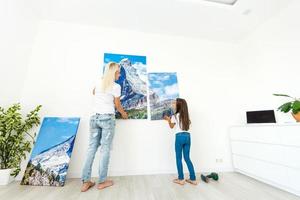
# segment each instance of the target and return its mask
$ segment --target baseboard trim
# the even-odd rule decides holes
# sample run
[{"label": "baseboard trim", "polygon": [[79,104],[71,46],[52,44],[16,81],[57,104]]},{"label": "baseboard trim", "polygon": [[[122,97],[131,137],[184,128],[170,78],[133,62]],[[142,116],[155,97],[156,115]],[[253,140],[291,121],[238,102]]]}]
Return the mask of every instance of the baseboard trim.
[{"label": "baseboard trim", "polygon": [[[147,175],[151,175],[168,174],[172,174],[176,175],[177,173],[177,171],[173,170],[154,170],[148,171],[140,170],[134,170],[132,171],[110,171],[109,174],[110,177],[121,176],[128,176]],[[228,167],[224,168],[211,168],[196,170],[196,173],[200,173],[219,172],[231,172],[235,171],[232,169],[234,168]],[[67,174],[67,178],[80,178],[81,176],[81,172],[70,172]],[[95,172],[92,172],[92,177],[96,177],[99,175]],[[184,171],[184,173],[188,173],[188,171]]]},{"label": "baseboard trim", "polygon": [[[147,171],[143,170],[133,170],[131,171],[111,171],[109,172],[109,176],[113,177],[118,176],[128,176],[147,175],[151,175],[168,174],[172,174],[176,175],[178,171],[174,170],[151,170]],[[203,168],[205,169],[196,170],[196,173],[200,173],[219,172],[232,172],[235,170],[231,167],[224,167],[220,168]],[[67,178],[81,178],[81,171],[76,171],[78,172],[68,172],[67,174]],[[93,171],[92,173],[92,177],[96,177],[98,176],[97,171]],[[22,176],[19,176],[14,180],[19,181],[22,179]],[[188,173],[188,171],[184,171],[184,173]]]}]

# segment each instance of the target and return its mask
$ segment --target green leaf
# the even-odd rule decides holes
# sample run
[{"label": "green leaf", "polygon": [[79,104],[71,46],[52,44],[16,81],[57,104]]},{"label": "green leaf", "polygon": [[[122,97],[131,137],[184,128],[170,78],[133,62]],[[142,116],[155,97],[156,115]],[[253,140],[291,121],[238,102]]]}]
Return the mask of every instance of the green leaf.
[{"label": "green leaf", "polygon": [[293,102],[288,102],[284,104],[279,107],[278,110],[282,111],[280,112],[288,113],[292,108],[292,106]]},{"label": "green leaf", "polygon": [[293,98],[291,96],[284,94],[272,94],[275,96],[280,96]]},{"label": "green leaf", "polygon": [[41,109],[41,105],[38,106],[33,110],[26,115],[25,120],[22,116],[21,111],[21,107],[19,103],[13,105],[6,109],[0,107],[0,169],[14,168],[12,175],[16,176],[20,171],[20,164],[22,159],[26,159],[26,155],[31,151],[31,147],[34,141],[35,137],[29,137],[28,134],[31,135],[32,129],[40,124],[40,118],[38,115],[39,110]]},{"label": "green leaf", "polygon": [[296,102],[295,100],[292,106],[292,110],[293,114],[297,114],[300,110],[300,101],[296,100]]}]

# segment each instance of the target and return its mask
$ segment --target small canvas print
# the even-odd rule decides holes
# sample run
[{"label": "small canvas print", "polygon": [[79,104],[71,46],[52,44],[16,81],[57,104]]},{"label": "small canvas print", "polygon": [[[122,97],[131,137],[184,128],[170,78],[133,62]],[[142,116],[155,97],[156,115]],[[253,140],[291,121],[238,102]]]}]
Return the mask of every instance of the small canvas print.
[{"label": "small canvas print", "polygon": [[150,108],[151,120],[159,120],[163,119],[164,115],[168,115],[168,116],[172,115],[173,111],[171,107],[171,105],[172,101],[179,97],[178,84],[177,75],[174,71],[174,73],[150,73],[148,74],[149,84],[149,94]]},{"label": "small canvas print", "polygon": [[71,118],[49,117],[45,117],[43,121],[29,161],[22,180],[21,183],[23,185],[46,186],[64,186],[71,156],[80,118]]},{"label": "small canvas print", "polygon": [[[128,119],[147,119],[147,78],[146,57],[144,56],[128,55],[118,54],[104,53],[104,65],[110,62],[115,62],[120,64],[120,70],[121,74],[120,79],[116,81],[121,87],[121,103],[124,109],[128,114]],[[116,114],[116,118],[118,119],[122,118],[118,112]]]}]

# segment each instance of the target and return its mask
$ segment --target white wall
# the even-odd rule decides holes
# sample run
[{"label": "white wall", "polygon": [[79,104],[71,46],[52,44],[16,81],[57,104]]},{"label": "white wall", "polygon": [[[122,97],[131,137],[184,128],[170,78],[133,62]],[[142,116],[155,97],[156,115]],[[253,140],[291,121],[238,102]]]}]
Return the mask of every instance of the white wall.
[{"label": "white wall", "polygon": [[[88,140],[88,121],[90,114],[92,98],[91,89],[95,78],[99,72],[102,65],[104,52],[147,55],[148,71],[174,71],[178,72],[180,95],[188,100],[192,121],[192,146],[191,155],[195,165],[196,171],[231,170],[231,161],[228,144],[227,130],[230,125],[244,123],[245,117],[244,110],[269,109],[274,109],[286,99],[273,97],[271,93],[286,93],[300,97],[297,87],[299,72],[300,29],[299,14],[300,2],[296,1],[281,13],[258,28],[245,40],[238,45],[177,37],[165,36],[128,31],[46,21],[40,23],[38,34],[34,39],[36,19],[32,16],[25,19],[15,4],[7,1],[5,5],[6,9],[0,5],[1,24],[4,23],[5,31],[1,31],[1,55],[5,55],[0,59],[1,73],[6,75],[1,78],[0,92],[1,96],[0,103],[4,104],[19,100],[19,95],[26,112],[38,104],[43,104],[42,116],[78,116],[82,118],[69,170],[69,177],[80,177]],[[168,129],[166,124],[160,121],[134,120],[123,121],[119,120],[117,124],[116,136],[112,153],[110,169],[110,175],[120,175],[176,172],[174,154],[174,137]],[[290,121],[291,117],[287,115],[279,115],[281,121]],[[97,177],[98,157],[94,165],[93,175]],[[216,163],[216,158],[222,158],[224,163]],[[33,53],[30,53],[34,37]],[[28,72],[26,68],[29,59],[29,65]],[[22,164],[24,170],[27,161]],[[12,16],[6,20],[7,15]],[[16,22],[16,27],[11,25]]]},{"label": "white wall", "polygon": [[[69,169],[69,177],[80,177],[88,142],[88,124],[91,108],[92,97],[91,92],[95,78],[100,73],[103,60],[103,53],[108,52],[147,56],[147,62],[148,72],[161,72],[174,71],[178,73],[180,96],[188,100],[192,123],[192,141],[191,156],[197,171],[222,170],[231,170],[232,168],[227,136],[227,129],[230,125],[242,122],[237,114],[241,108],[241,104],[239,100],[240,66],[236,58],[237,53],[235,45],[178,37],[172,37],[113,29],[108,29],[90,26],[60,23],[52,21],[43,21],[40,25],[30,62],[29,68],[22,97],[22,103],[27,110],[32,109],[34,105],[43,104],[42,116],[81,116],[81,121]],[[155,173],[176,173],[174,150],[174,137],[164,121],[132,120],[118,120],[116,129],[110,167],[110,175],[148,174]],[[97,176],[98,156],[96,156],[92,175]],[[216,158],[222,158],[224,163],[216,163]]]},{"label": "white wall", "polygon": [[[244,92],[240,94],[241,100],[245,102],[244,108],[241,112],[245,110],[258,109],[274,109],[289,99],[272,96],[273,93],[286,93],[293,96],[300,97],[299,83],[300,65],[300,59],[299,55],[300,49],[300,15],[299,11],[300,7],[300,1],[294,1],[290,5],[275,17],[271,19],[262,25],[240,44],[239,59],[244,72],[242,74],[243,78]],[[294,119],[289,115],[277,113],[279,122],[294,122]]]},{"label": "white wall", "polygon": [[29,1],[21,0],[0,0],[0,22],[1,26],[0,33],[0,77],[0,106],[6,106],[19,101],[21,92],[25,77],[28,65],[28,61],[33,43],[34,38],[37,31],[37,19],[33,13],[32,9],[28,5]]}]

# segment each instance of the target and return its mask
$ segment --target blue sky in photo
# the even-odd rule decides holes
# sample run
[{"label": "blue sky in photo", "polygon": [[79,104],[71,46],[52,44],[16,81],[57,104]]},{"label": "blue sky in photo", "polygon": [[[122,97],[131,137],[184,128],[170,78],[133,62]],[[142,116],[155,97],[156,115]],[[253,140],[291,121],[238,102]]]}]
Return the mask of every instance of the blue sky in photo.
[{"label": "blue sky in photo", "polygon": [[[125,58],[129,59],[131,63],[131,64],[136,70],[136,72],[141,80],[145,82],[146,85],[147,79],[146,60],[146,56],[142,56],[130,55],[120,54],[104,53],[104,66],[109,62],[113,62],[120,63],[121,60]],[[121,71],[121,75],[119,79],[115,82],[119,84],[120,86],[121,84],[121,89],[123,92],[123,82],[126,77],[126,73],[124,68],[121,68],[120,73]],[[105,68],[103,66],[102,73],[103,73]],[[121,94],[124,95],[126,94]]]},{"label": "blue sky in photo", "polygon": [[142,64],[146,65],[146,56],[129,55],[121,54],[104,53],[104,63],[107,64],[109,62],[115,62],[119,63],[122,59],[127,58],[131,61],[138,62],[142,63]]},{"label": "blue sky in photo", "polygon": [[104,54],[104,66],[102,66],[101,73],[105,72],[104,71],[104,67],[107,63],[112,62],[114,62],[119,63],[122,59],[126,58],[130,60],[132,64],[133,66],[133,64],[138,62],[144,64],[142,65],[146,65],[146,56],[131,55],[121,54],[105,53]]},{"label": "blue sky in photo", "polygon": [[179,97],[178,87],[178,83],[177,76],[176,72],[172,73],[164,72],[162,73],[150,73],[148,74],[149,84],[150,89],[156,93],[160,98],[160,100],[173,99],[177,99],[175,98]]},{"label": "blue sky in photo", "polygon": [[81,118],[70,118],[50,117],[46,117],[43,121],[37,138],[31,155],[31,159],[43,151],[63,142],[75,135],[76,135],[80,119]]}]

